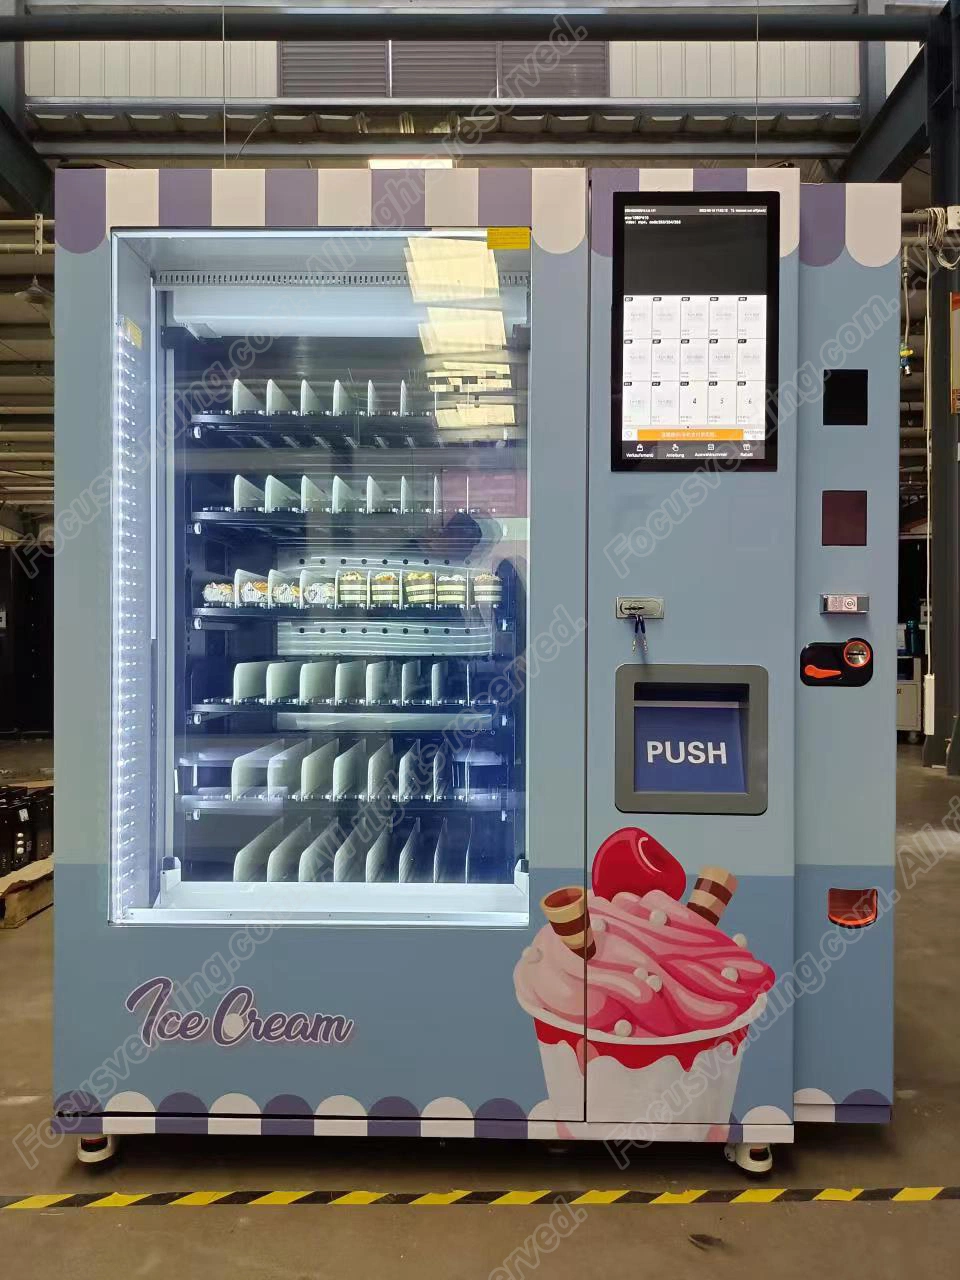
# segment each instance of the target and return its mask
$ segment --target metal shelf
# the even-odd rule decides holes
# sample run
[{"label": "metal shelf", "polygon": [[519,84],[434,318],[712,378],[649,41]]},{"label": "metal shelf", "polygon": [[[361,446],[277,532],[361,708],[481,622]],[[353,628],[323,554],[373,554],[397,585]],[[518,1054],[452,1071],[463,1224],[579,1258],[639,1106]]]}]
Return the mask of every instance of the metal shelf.
[{"label": "metal shelf", "polygon": [[214,535],[226,534],[234,538],[264,536],[282,541],[285,545],[354,542],[359,538],[371,549],[393,548],[414,544],[425,535],[440,541],[442,555],[469,556],[479,548],[494,544],[503,537],[503,520],[515,519],[509,515],[478,511],[418,512],[332,512],[291,510],[270,512],[200,509],[190,516],[194,533]]},{"label": "metal shelf", "polygon": [[324,449],[347,455],[360,448],[384,450],[406,450],[428,446],[442,450],[450,443],[457,445],[469,440],[472,447],[499,447],[506,443],[525,438],[522,428],[498,428],[499,435],[491,436],[489,428],[471,434],[470,429],[458,429],[451,437],[439,429],[433,415],[362,415],[302,414],[290,411],[272,414],[249,412],[234,414],[200,414],[192,416],[192,444],[201,446],[273,449],[294,448]]},{"label": "metal shelf", "polygon": [[196,703],[190,708],[196,724],[207,718],[276,714],[277,731],[339,730],[361,732],[438,732],[453,728],[473,732],[491,730],[495,727],[496,712],[472,710],[461,704],[449,704],[445,707],[428,704],[391,704],[376,708],[360,703],[323,706],[288,702],[271,703],[259,702],[235,704],[229,701]]},{"label": "metal shelf", "polygon": [[[303,800],[293,796],[275,797],[259,794],[233,799],[229,792],[212,792],[208,790],[201,794],[183,794],[179,800],[179,808],[186,816],[199,818],[205,815],[218,815],[276,817],[285,814],[306,816],[316,814],[332,816],[342,812],[350,813],[370,803],[381,805],[386,797],[369,799],[365,796],[341,797],[337,799],[319,797]],[[396,807],[397,819],[435,814],[444,815],[460,813],[466,816],[481,813],[504,813],[517,811],[523,803],[523,797],[514,792],[506,791],[466,793],[458,791],[438,799],[390,800]]]},{"label": "metal shelf", "polygon": [[276,605],[252,605],[230,606],[204,605],[192,610],[194,618],[224,621],[255,619],[262,621],[288,621],[317,620],[330,622],[332,630],[336,630],[336,624],[351,621],[390,622],[392,632],[402,623],[422,630],[424,623],[432,623],[437,627],[449,622],[470,633],[471,626],[481,630],[489,630],[491,617],[476,606],[461,607],[457,606],[356,606],[344,605],[333,608],[317,605],[298,606]]}]

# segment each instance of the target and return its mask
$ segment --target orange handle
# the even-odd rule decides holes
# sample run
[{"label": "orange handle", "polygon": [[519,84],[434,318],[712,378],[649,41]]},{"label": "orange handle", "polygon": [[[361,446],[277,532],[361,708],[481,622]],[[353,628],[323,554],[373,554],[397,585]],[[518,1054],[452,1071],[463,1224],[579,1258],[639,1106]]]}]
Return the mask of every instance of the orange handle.
[{"label": "orange handle", "polygon": [[815,679],[825,679],[842,676],[842,671],[834,669],[826,669],[810,664],[804,667],[804,674],[809,677]]}]

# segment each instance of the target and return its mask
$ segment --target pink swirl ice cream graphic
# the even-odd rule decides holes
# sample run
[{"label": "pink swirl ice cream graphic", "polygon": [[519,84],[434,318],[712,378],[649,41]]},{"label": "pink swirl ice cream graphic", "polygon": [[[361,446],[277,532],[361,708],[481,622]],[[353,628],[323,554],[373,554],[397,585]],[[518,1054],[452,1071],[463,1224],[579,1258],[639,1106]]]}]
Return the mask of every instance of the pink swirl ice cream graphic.
[{"label": "pink swirl ice cream graphic", "polygon": [[725,1124],[730,1117],[747,1031],[764,1006],[775,973],[749,951],[744,935],[727,936],[718,923],[738,884],[723,868],[704,867],[686,904],[680,902],[687,880],[681,866],[661,844],[640,829],[623,829],[606,840],[595,857],[590,894],[573,885],[550,893],[542,903],[549,922],[524,951],[513,975],[519,1004],[533,1017],[550,1098],[559,1117],[581,1114],[587,1074],[587,1119],[625,1123]]}]

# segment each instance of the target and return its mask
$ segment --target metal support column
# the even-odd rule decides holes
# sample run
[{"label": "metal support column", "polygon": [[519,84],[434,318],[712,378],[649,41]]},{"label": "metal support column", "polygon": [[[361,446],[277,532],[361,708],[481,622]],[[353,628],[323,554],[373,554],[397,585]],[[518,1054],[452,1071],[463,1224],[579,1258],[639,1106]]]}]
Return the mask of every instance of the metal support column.
[{"label": "metal support column", "polygon": [[[859,49],[859,65],[861,116],[863,126],[870,122],[882,106],[886,98],[886,47],[883,43],[861,42]],[[865,15],[882,15],[886,8],[886,0],[859,0],[858,12]]]},{"label": "metal support column", "polygon": [[[22,132],[24,93],[23,64],[23,46],[19,43],[0,43],[0,193],[16,213],[50,212],[52,205],[52,173]],[[22,18],[24,6],[22,0],[0,0],[0,22]]]},{"label": "metal support column", "polygon": [[[960,272],[938,267],[931,288],[930,352],[931,366],[931,476],[929,498],[931,541],[931,660],[935,683],[934,723],[924,745],[923,760],[928,765],[946,765],[948,773],[960,776],[960,735],[956,729],[960,709],[960,468],[958,464],[958,418],[950,412],[950,293],[960,289]],[[933,22],[927,49],[928,109],[932,205],[960,204],[960,103],[958,73],[960,54],[960,0],[952,0]]]}]

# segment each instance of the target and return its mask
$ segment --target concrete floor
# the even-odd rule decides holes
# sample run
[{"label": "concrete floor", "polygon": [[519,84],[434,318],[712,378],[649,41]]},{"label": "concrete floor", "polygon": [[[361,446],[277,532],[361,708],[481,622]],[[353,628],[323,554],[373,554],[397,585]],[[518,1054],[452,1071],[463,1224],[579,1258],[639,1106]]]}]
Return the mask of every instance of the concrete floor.
[{"label": "concrete floor", "polygon": [[[542,1144],[254,1139],[126,1138],[119,1162],[94,1172],[76,1164],[71,1140],[43,1154],[37,1169],[25,1169],[11,1143],[24,1124],[43,1122],[50,1106],[51,912],[0,938],[0,1193],[103,1190],[366,1188],[379,1189],[637,1186],[659,1190],[742,1185],[715,1147],[661,1146],[652,1149],[623,1177],[602,1148],[577,1144],[554,1156]],[[178,1278],[332,1277],[347,1272],[386,1277],[519,1277],[520,1272],[497,1270],[549,1214],[547,1209],[462,1207],[439,1213],[401,1207],[374,1207],[358,1213],[292,1207],[265,1209],[234,1207],[157,1210],[56,1210],[0,1214],[0,1257],[38,1277],[150,1276],[174,1269]],[[583,1223],[541,1263],[546,1275],[564,1278],[622,1266],[635,1275],[742,1277],[745,1269],[799,1278],[838,1270],[883,1277],[948,1275],[955,1270],[960,1201],[900,1206],[887,1204],[590,1208]],[[800,1126],[795,1146],[777,1148],[773,1186],[960,1185],[960,1026],[955,993],[960,989],[960,952],[949,906],[960,900],[960,839],[957,849],[905,894],[899,909],[897,936],[897,1104],[890,1128]],[[919,766],[919,749],[902,748],[898,781],[900,838],[941,817],[960,786]],[[43,768],[43,752],[32,748],[25,773]],[[0,749],[0,769],[11,768],[17,753]],[[692,1233],[716,1238],[704,1249],[691,1239]]]}]

